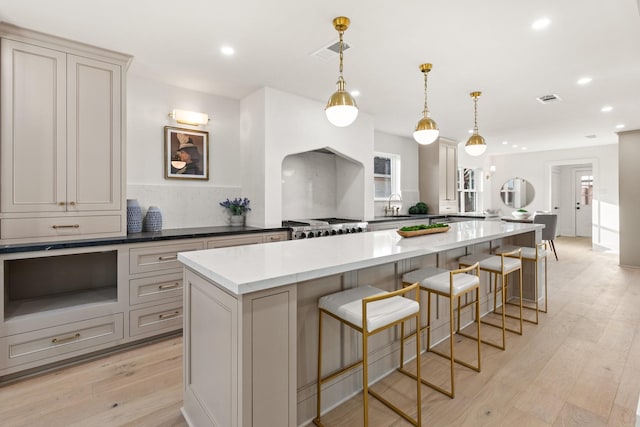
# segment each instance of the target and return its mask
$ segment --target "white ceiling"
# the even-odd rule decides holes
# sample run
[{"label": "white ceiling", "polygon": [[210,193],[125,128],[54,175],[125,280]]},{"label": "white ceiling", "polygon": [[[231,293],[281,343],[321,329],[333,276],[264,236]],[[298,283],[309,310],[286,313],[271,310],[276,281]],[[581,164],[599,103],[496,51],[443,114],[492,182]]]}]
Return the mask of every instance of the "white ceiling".
[{"label": "white ceiling", "polygon": [[[360,90],[359,109],[375,117],[375,129],[409,137],[421,115],[423,100],[423,77],[417,66],[424,62],[434,63],[429,78],[429,107],[444,136],[464,142],[473,126],[473,103],[468,92],[482,90],[478,105],[480,134],[485,137],[491,154],[564,148],[616,143],[616,124],[625,124],[624,130],[640,129],[640,18],[638,0],[546,0],[526,1],[498,0],[405,0],[394,2],[379,0],[243,0],[229,1],[207,0],[19,0],[0,0],[0,20],[17,25],[134,55],[130,74],[212,94],[240,99],[264,85],[324,102],[335,89],[338,67],[337,57],[324,62],[310,54],[338,40],[332,25],[333,18],[342,15],[351,18],[351,27],[345,32],[345,41],[353,47],[345,53],[344,73],[348,90]],[[552,24],[544,31],[532,31],[533,20],[547,16]],[[540,104],[535,97],[555,93],[564,101],[548,105]],[[227,43],[237,50],[233,58],[222,55],[219,48]],[[583,75],[594,78],[590,85],[580,86],[575,83]],[[605,104],[614,107],[609,113],[599,111]]]}]

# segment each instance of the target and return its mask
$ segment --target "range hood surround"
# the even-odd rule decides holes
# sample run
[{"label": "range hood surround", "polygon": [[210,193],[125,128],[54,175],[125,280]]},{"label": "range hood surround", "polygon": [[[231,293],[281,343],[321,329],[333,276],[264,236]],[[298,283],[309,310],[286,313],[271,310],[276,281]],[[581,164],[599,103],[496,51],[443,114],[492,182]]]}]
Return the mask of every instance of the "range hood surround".
[{"label": "range hood surround", "polygon": [[339,217],[360,219],[362,214],[358,203],[353,203],[363,191],[364,165],[343,155],[330,147],[326,147],[321,149],[287,156],[282,162],[282,205],[283,219],[290,220],[309,218]]},{"label": "range hood surround", "polygon": [[374,129],[372,116],[361,113],[355,123],[346,128],[333,127],[326,119],[322,103],[269,88],[263,88],[240,100],[240,115],[241,127],[240,136],[243,164],[242,192],[244,196],[249,197],[255,207],[247,218],[248,225],[267,227],[280,226],[282,219],[289,219],[289,215],[283,211],[283,163],[288,156],[325,149],[336,154],[336,166],[349,172],[336,174],[336,187],[341,186],[344,190],[337,194],[335,205],[341,216],[347,216],[357,219],[373,219],[373,175]]}]

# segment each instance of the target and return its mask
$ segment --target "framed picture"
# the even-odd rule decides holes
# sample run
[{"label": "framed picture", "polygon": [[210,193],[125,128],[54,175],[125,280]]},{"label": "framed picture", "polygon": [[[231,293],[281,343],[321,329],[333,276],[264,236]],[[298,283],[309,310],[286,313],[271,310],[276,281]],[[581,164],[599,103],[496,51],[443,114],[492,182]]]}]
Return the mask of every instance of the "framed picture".
[{"label": "framed picture", "polygon": [[182,179],[205,180],[209,180],[209,161],[208,138],[208,132],[199,131],[188,129],[165,126],[164,130],[165,134],[165,162],[164,167],[165,173],[165,177],[169,179]]}]

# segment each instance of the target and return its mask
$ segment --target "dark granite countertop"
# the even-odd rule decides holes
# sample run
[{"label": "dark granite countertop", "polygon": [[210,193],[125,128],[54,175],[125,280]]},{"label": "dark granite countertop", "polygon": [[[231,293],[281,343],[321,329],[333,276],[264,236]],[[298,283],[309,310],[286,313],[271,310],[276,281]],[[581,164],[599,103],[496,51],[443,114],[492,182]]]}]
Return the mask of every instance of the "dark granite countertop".
[{"label": "dark granite countertop", "polygon": [[157,232],[149,232],[131,233],[125,236],[96,239],[86,239],[66,241],[34,243],[3,245],[0,246],[0,254],[25,252],[97,246],[137,243],[156,241],[177,240],[181,239],[214,237],[258,233],[289,231],[289,229],[280,227],[276,228],[242,227],[220,226],[213,226],[211,227],[181,228],[179,229],[168,229]]}]

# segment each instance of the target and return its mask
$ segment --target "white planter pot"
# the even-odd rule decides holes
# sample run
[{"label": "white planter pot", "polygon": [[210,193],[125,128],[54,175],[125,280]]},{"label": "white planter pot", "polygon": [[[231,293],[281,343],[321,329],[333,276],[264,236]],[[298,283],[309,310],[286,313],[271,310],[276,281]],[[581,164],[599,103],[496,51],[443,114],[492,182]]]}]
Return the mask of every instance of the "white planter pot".
[{"label": "white planter pot", "polygon": [[232,215],[230,218],[230,225],[233,226],[243,226],[244,224],[244,216],[242,215]]}]

